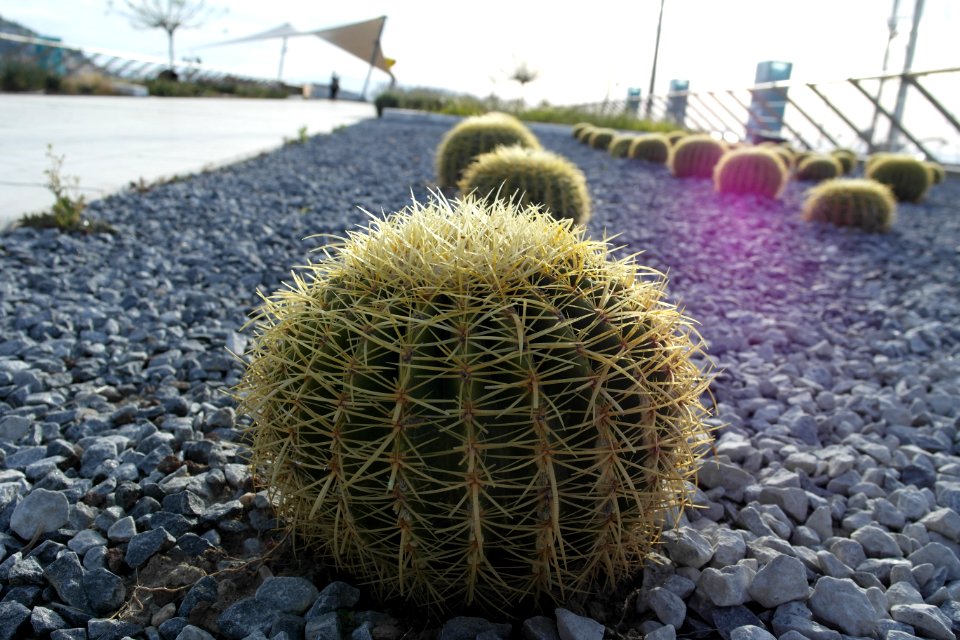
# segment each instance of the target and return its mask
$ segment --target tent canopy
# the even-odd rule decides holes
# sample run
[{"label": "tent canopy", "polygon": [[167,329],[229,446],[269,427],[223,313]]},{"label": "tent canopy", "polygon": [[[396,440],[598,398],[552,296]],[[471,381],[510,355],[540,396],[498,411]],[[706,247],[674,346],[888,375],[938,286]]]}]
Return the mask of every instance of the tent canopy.
[{"label": "tent canopy", "polygon": [[380,38],[386,19],[386,15],[377,18],[330,28],[301,31],[286,23],[262,32],[227,41],[212,44],[206,46],[217,46],[270,39],[306,36],[316,36],[363,60],[372,66],[385,72],[393,78],[391,68],[396,60],[384,57],[380,44]]}]

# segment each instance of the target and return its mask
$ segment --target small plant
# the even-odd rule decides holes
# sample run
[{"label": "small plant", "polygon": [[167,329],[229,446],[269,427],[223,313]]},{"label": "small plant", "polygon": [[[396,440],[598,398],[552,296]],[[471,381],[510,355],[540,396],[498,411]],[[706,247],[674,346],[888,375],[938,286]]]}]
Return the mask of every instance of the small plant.
[{"label": "small plant", "polygon": [[608,151],[613,157],[620,158],[624,158],[628,157],[631,146],[637,136],[630,134],[617,134],[610,142],[608,146]]},{"label": "small plant", "polygon": [[805,157],[801,160],[797,166],[795,177],[800,181],[806,181],[817,182],[838,177],[843,174],[841,162],[836,158],[832,156],[820,154],[813,154]]},{"label": "small plant", "polygon": [[374,104],[378,118],[382,118],[385,108],[398,108],[400,105],[400,96],[394,93],[389,92],[385,92],[378,95],[374,100]]},{"label": "small plant", "polygon": [[896,212],[896,200],[892,191],[888,186],[870,179],[832,179],[823,182],[809,190],[802,209],[802,218],[806,221],[828,222],[840,226],[855,226],[867,231],[882,232],[888,231],[895,220]]},{"label": "small plant", "polygon": [[779,198],[788,181],[788,169],[778,152],[768,147],[748,147],[729,151],[724,154],[715,167],[713,176],[715,189],[719,192],[738,194],[755,194],[773,198]]},{"label": "small plant", "polygon": [[922,162],[912,157],[903,155],[890,155],[879,159],[870,165],[866,171],[866,177],[890,186],[897,200],[901,202],[919,202],[924,196],[929,188],[931,182],[929,170]]},{"label": "small plant", "polygon": [[714,167],[726,150],[725,144],[705,134],[686,136],[680,139],[672,149],[667,162],[672,175],[679,178],[692,177],[708,178],[712,177]]},{"label": "small plant", "polygon": [[437,611],[462,603],[497,612],[546,598],[559,602],[591,591],[598,582],[611,588],[638,570],[658,538],[667,514],[690,504],[690,486],[699,458],[710,439],[700,398],[708,384],[698,365],[701,342],[690,321],[665,300],[665,276],[626,259],[614,259],[609,244],[586,239],[586,228],[499,199],[491,204],[469,198],[412,205],[322,250],[324,258],[268,299],[258,314],[249,365],[238,389],[242,411],[254,419],[250,431],[253,468],[296,540],[316,549],[381,597],[400,595]]},{"label": "small plant", "polygon": [[484,115],[466,118],[446,133],[438,148],[436,159],[439,186],[443,188],[455,188],[462,177],[465,170],[479,155],[493,150],[500,146],[520,145],[526,147],[540,149],[541,145],[534,134],[514,117],[498,113],[492,113]]},{"label": "small plant", "polygon": [[590,146],[596,149],[607,150],[613,139],[618,135],[616,130],[607,128],[595,128],[590,132],[589,141]]},{"label": "small plant", "polygon": [[84,196],[72,193],[79,187],[79,179],[75,177],[67,177],[62,175],[64,156],[54,154],[51,144],[47,144],[46,156],[51,162],[51,167],[43,171],[47,178],[47,188],[55,198],[50,212],[24,215],[19,222],[23,226],[37,228],[54,228],[64,231],[101,232],[114,233],[112,226],[99,221],[90,221],[84,217],[86,202]]},{"label": "small plant", "polygon": [[857,154],[852,150],[843,148],[839,148],[830,152],[830,155],[837,159],[840,162],[843,175],[847,175],[856,167],[858,160]]},{"label": "small plant", "polygon": [[923,164],[928,170],[931,185],[935,185],[941,183],[946,177],[946,173],[944,167],[938,163],[931,161],[927,161]]},{"label": "small plant", "polygon": [[792,170],[796,165],[796,160],[797,154],[793,150],[786,146],[782,145],[773,145],[769,146],[763,146],[777,154],[784,163],[788,170]]},{"label": "small plant", "polygon": [[631,158],[659,164],[665,163],[669,157],[670,147],[669,139],[664,134],[646,134],[637,137],[632,143],[627,155]]},{"label": "small plant", "polygon": [[547,151],[518,147],[501,147],[493,151],[479,156],[467,169],[458,187],[464,193],[474,192],[479,196],[489,200],[498,197],[517,200],[524,207],[532,205],[540,206],[557,219],[571,218],[576,224],[585,224],[590,217],[590,200],[585,177],[577,166],[561,156]]}]

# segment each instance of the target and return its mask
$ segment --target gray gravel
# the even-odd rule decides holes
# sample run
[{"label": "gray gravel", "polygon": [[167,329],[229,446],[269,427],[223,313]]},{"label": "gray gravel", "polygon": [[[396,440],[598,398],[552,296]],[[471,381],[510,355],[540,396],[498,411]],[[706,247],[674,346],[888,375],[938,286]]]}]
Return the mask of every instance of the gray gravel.
[{"label": "gray gravel", "polygon": [[573,160],[587,176],[594,202],[591,234],[619,233],[624,253],[643,251],[641,262],[669,273],[671,299],[695,319],[717,366],[712,386],[717,442],[698,476],[697,508],[678,518],[648,568],[616,591],[511,619],[463,614],[431,621],[399,603],[381,603],[311,561],[259,566],[279,540],[267,495],[254,493],[240,430],[246,423],[226,391],[239,380],[248,333],[243,324],[258,302],[257,291],[273,292],[322,240],[314,234],[337,234],[366,220],[363,209],[393,211],[427,195],[433,178],[433,151],[449,124],[426,118],[368,121],[222,170],[93,203],[89,212],[115,226],[117,235],[74,236],[20,228],[0,237],[0,638],[102,639],[299,638],[608,638],[644,635],[654,638],[952,638],[960,629],[960,220],[960,181],[953,177],[932,190],[924,204],[902,204],[892,233],[875,235],[798,221],[805,185],[789,184],[782,201],[716,194],[707,180],[673,180],[663,168],[610,157],[575,142],[565,127],[535,126],[544,146]]}]

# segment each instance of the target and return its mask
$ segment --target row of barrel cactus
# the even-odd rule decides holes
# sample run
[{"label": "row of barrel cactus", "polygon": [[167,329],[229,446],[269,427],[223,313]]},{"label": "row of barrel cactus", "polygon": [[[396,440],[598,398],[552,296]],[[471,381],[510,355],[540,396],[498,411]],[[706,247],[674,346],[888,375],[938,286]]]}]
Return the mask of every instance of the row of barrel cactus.
[{"label": "row of barrel cactus", "polygon": [[[617,134],[612,137],[608,150],[612,156],[624,158],[638,157],[631,150],[642,141],[663,139],[663,150],[657,160],[665,162],[672,175],[679,177],[712,177],[716,191],[739,194],[749,193],[774,198],[780,197],[791,176],[798,181],[819,183],[818,187],[809,190],[803,212],[803,219],[829,221],[842,226],[857,226],[872,231],[887,231],[896,218],[896,202],[916,202],[923,198],[930,186],[943,179],[944,169],[936,163],[919,161],[909,156],[885,153],[872,155],[865,164],[865,180],[842,179],[858,166],[857,154],[849,149],[836,149],[828,153],[798,152],[784,144],[764,143],[755,146],[743,143],[731,145],[703,134],[677,134],[672,143],[664,136]],[[592,135],[598,130],[584,123],[574,128],[574,136],[595,146]]]}]

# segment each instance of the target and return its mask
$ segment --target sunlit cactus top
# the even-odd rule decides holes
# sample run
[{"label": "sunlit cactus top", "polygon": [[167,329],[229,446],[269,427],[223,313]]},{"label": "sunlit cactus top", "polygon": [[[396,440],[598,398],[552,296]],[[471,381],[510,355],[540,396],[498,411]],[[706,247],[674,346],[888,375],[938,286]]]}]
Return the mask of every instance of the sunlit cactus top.
[{"label": "sunlit cactus top", "polygon": [[251,362],[239,390],[242,410],[251,414],[253,463],[297,540],[314,547],[382,596],[398,594],[437,610],[468,602],[495,611],[528,601],[560,602],[604,582],[609,586],[636,571],[660,533],[666,513],[686,504],[697,458],[709,439],[700,398],[706,387],[705,373],[696,363],[700,341],[690,321],[664,299],[665,277],[626,258],[615,259],[608,244],[586,239],[584,228],[499,200],[489,204],[469,198],[418,204],[354,233],[295,279],[289,288],[268,298],[258,317]]}]

